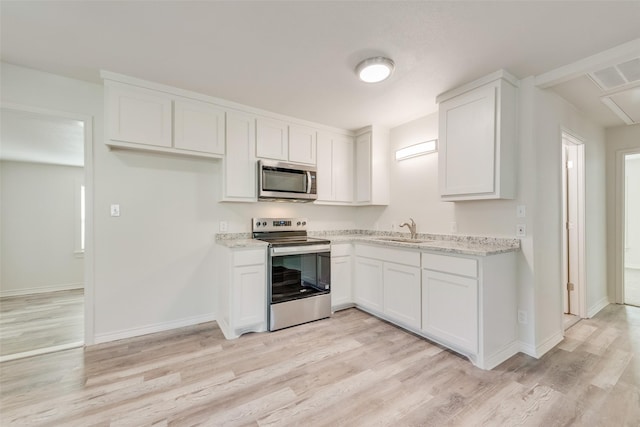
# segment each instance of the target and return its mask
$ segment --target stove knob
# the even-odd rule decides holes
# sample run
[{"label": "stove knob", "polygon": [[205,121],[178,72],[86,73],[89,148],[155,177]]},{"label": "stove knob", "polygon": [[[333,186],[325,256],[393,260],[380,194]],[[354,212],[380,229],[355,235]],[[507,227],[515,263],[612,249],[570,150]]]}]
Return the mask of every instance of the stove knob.
[{"label": "stove knob", "polygon": [[262,226],[266,226],[267,224],[266,220],[265,222],[264,220],[262,223]]},{"label": "stove knob", "polygon": [[304,226],[306,226],[306,221],[303,221],[302,224]]},{"label": "stove knob", "polygon": [[301,224],[301,223],[299,220],[297,223],[297,226],[300,226]]},{"label": "stove knob", "polygon": [[261,221],[260,223],[259,221],[255,223],[256,228],[257,227],[260,227],[261,223]]}]

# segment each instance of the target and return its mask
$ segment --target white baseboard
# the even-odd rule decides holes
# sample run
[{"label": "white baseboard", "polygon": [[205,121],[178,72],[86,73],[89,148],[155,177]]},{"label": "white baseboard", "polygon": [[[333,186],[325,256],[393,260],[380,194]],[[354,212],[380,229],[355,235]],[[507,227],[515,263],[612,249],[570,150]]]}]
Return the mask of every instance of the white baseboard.
[{"label": "white baseboard", "polygon": [[520,352],[521,352],[537,359],[538,359],[558,344],[564,339],[562,332],[563,331],[559,331],[546,339],[540,344],[534,347],[531,344],[520,342]]},{"label": "white baseboard", "polygon": [[605,296],[595,303],[595,304],[588,308],[587,317],[591,318],[604,308],[610,303],[608,299],[609,298]]},{"label": "white baseboard", "polygon": [[70,290],[77,289],[84,289],[84,283],[71,283],[69,284],[62,284],[42,286],[27,288],[4,290],[0,290],[0,297],[6,297],[26,295],[51,292]]},{"label": "white baseboard", "polygon": [[515,341],[506,345],[501,349],[495,352],[484,360],[483,367],[481,368],[485,369],[490,370],[497,366],[519,352],[520,350],[520,342]]},{"label": "white baseboard", "polygon": [[133,328],[112,332],[95,335],[93,345],[129,338],[145,335],[198,324],[207,322],[216,321],[216,316],[212,313],[210,313],[205,315],[197,316],[149,325],[141,327]]}]

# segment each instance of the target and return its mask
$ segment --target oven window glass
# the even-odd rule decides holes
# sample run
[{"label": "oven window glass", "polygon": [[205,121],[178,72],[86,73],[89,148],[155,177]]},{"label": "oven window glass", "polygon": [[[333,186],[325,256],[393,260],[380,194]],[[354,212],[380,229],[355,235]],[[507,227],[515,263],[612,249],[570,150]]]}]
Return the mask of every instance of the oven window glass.
[{"label": "oven window glass", "polygon": [[263,190],[268,191],[290,192],[299,193],[306,193],[307,189],[307,174],[301,171],[295,171],[270,168],[263,168]]},{"label": "oven window glass", "polygon": [[281,256],[275,256],[271,258],[272,264],[271,274],[272,278],[271,295],[271,303],[278,303],[328,293],[330,289],[330,253],[322,254],[313,253],[311,254],[301,254]]}]

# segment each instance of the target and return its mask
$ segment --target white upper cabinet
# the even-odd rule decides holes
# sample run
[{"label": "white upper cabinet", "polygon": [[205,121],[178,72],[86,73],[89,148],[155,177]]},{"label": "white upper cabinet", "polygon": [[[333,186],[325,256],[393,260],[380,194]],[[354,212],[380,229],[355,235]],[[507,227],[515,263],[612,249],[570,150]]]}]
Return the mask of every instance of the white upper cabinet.
[{"label": "white upper cabinet", "polygon": [[439,189],[442,200],[453,201],[484,199],[509,199],[515,197],[516,159],[515,155],[516,139],[516,101],[518,80],[504,71],[499,71],[462,87],[450,91],[438,96],[439,110]]},{"label": "white upper cabinet", "polygon": [[256,133],[255,128],[256,119],[253,115],[231,111],[227,113],[226,128],[226,154],[224,158],[224,174],[223,178],[224,184],[223,201],[253,202],[257,201],[257,170],[255,154]]},{"label": "white upper cabinet", "polygon": [[350,136],[335,134],[327,132],[318,132],[317,163],[317,168],[318,172],[317,179],[318,198],[315,203],[320,203],[349,205],[353,203],[354,183],[354,139]]},{"label": "white upper cabinet", "polygon": [[289,161],[299,163],[315,165],[316,160],[317,130],[305,126],[293,125],[289,125]]},{"label": "white upper cabinet", "polygon": [[175,148],[214,154],[224,154],[225,148],[225,111],[211,104],[203,102],[191,100],[180,100],[176,99],[174,102],[174,140]]},{"label": "white upper cabinet", "polygon": [[107,144],[115,147],[163,152],[200,157],[223,157],[225,144],[225,111],[216,105],[155,90],[124,83],[105,80],[105,112],[107,119]]},{"label": "white upper cabinet", "polygon": [[389,130],[378,127],[370,126],[361,130],[357,133],[356,140],[355,154],[356,158],[355,164],[356,170],[355,181],[355,202],[359,205],[389,205],[389,188],[388,165],[390,153],[389,150]]},{"label": "white upper cabinet", "polygon": [[291,124],[278,120],[266,118],[258,118],[256,125],[256,156],[260,158],[305,164],[316,165],[316,148],[317,142],[316,129],[304,126]]},{"label": "white upper cabinet", "polygon": [[105,82],[105,88],[106,112],[108,116],[108,136],[110,140],[168,148],[172,147],[172,102],[171,97],[160,92],[134,86],[113,82]]},{"label": "white upper cabinet", "polygon": [[288,127],[287,123],[278,120],[263,118],[258,118],[256,124],[256,156],[259,158],[287,161],[289,160],[289,140]]}]

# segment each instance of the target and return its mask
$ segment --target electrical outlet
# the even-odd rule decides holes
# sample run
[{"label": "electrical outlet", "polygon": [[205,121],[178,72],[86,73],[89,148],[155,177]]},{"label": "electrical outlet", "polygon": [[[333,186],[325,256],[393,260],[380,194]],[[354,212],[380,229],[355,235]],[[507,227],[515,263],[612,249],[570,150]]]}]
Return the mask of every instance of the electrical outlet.
[{"label": "electrical outlet", "polygon": [[518,323],[522,324],[526,324],[528,323],[528,319],[527,312],[523,310],[518,310]]},{"label": "electrical outlet", "polygon": [[518,205],[516,209],[516,214],[517,218],[525,218],[526,216],[526,206],[524,205]]},{"label": "electrical outlet", "polygon": [[519,224],[517,225],[516,226],[516,236],[519,237],[526,237],[526,226],[523,224]]},{"label": "electrical outlet", "polygon": [[220,221],[219,224],[219,231],[222,232],[227,232],[228,230],[228,225],[227,221]]},{"label": "electrical outlet", "polygon": [[112,204],[110,207],[110,215],[113,217],[119,217],[120,215],[120,205],[118,204]]}]

